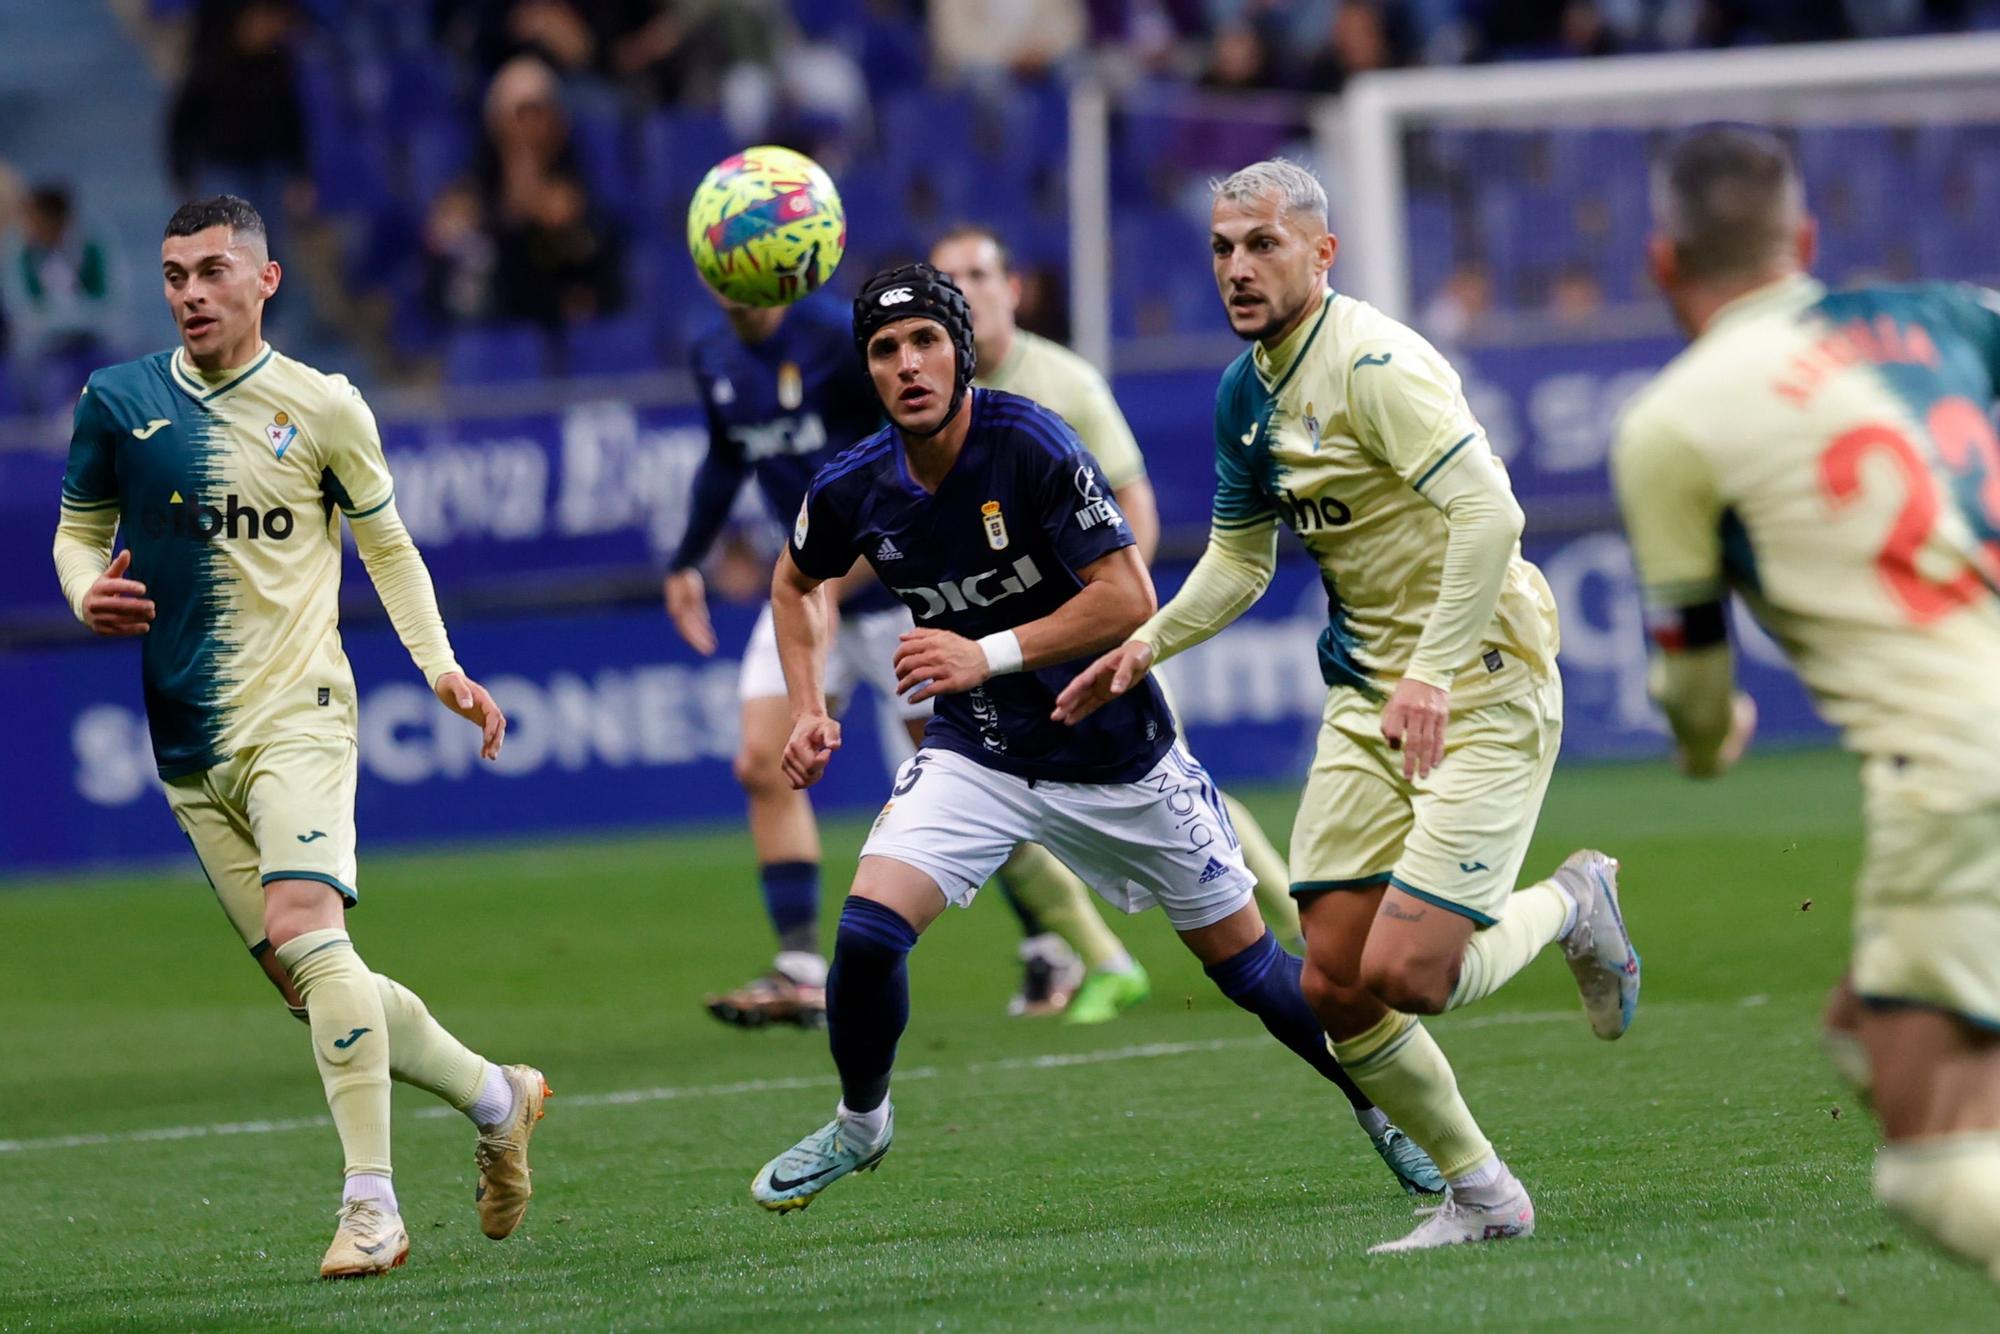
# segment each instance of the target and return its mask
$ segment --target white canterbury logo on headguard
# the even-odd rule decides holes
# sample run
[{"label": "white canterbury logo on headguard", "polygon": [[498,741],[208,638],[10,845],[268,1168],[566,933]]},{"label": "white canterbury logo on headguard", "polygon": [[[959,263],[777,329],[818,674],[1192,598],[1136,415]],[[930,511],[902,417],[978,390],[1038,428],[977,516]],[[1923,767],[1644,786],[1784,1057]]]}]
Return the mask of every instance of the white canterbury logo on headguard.
[{"label": "white canterbury logo on headguard", "polygon": [[903,303],[912,300],[914,295],[910,287],[897,287],[884,292],[878,300],[878,306],[887,307]]}]

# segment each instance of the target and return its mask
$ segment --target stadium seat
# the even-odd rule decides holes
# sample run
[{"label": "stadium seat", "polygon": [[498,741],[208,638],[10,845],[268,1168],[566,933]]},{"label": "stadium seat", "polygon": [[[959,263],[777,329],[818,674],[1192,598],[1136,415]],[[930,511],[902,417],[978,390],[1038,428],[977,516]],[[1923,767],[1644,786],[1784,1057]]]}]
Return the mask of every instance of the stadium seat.
[{"label": "stadium seat", "polygon": [[662,370],[663,361],[656,349],[652,329],[646,317],[638,314],[628,314],[572,326],[563,333],[561,344],[561,370],[570,376],[625,374]]},{"label": "stadium seat", "polygon": [[446,342],[445,375],[449,383],[471,385],[498,384],[543,378],[551,373],[551,350],[548,336],[540,327],[528,324],[498,324],[461,329],[452,333]]}]

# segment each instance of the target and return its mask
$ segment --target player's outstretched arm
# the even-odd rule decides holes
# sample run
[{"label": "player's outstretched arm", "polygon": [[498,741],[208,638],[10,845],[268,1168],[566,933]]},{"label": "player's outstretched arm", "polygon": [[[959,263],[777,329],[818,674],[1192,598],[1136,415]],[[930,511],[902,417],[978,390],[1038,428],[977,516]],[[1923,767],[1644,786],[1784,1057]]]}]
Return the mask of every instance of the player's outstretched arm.
[{"label": "player's outstretched arm", "polygon": [[[1747,749],[1756,729],[1757,713],[1752,697],[1735,689],[1733,655],[1725,638],[1693,648],[1657,648],[1649,669],[1649,690],[1667,717],[1676,741],[1675,762],[1682,772],[1693,778],[1713,778],[1728,772]],[[1701,620],[1720,620],[1723,614],[1720,603],[1702,611]]]},{"label": "player's outstretched arm", "polygon": [[918,629],[904,633],[894,663],[898,676],[898,689],[914,702],[974,688],[993,676],[1066,662],[1100,650],[1134,632],[1157,605],[1153,584],[1136,548],[1125,545],[1076,570],[1083,588],[1048,615],[975,641],[944,630]]},{"label": "player's outstretched arm", "polygon": [[771,599],[775,637],[795,722],[780,764],[795,789],[803,789],[817,782],[841,740],[840,723],[827,713],[824,677],[832,614],[824,582],[801,572],[789,549],[780,553],[774,572]]},{"label": "player's outstretched arm", "polygon": [[1052,718],[1073,725],[1136,685],[1157,662],[1206,640],[1244,613],[1267,589],[1276,565],[1276,523],[1266,521],[1241,528],[1213,527],[1207,548],[1180,591],[1129,637],[1073,679],[1058,698]]}]

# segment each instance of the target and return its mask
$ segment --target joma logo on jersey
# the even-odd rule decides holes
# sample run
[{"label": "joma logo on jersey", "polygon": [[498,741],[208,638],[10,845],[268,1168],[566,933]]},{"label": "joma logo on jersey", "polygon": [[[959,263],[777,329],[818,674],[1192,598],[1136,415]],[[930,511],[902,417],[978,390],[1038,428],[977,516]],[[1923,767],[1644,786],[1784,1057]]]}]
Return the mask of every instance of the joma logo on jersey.
[{"label": "joma logo on jersey", "polygon": [[985,607],[1036,585],[1043,579],[1031,556],[1023,556],[1013,563],[1010,575],[995,568],[960,580],[945,580],[933,587],[895,588],[891,589],[910,604],[918,620],[933,618],[949,610],[962,612],[971,607]]},{"label": "joma logo on jersey", "polygon": [[184,537],[206,542],[220,538],[283,541],[293,535],[296,517],[289,508],[281,506],[262,511],[242,503],[240,497],[232,493],[223,498],[223,507],[186,501],[175,491],[166,505],[151,505],[141,508],[138,517],[140,526],[151,538]]},{"label": "joma logo on jersey", "polygon": [[1332,527],[1344,526],[1352,521],[1352,510],[1343,502],[1331,496],[1317,499],[1299,496],[1288,488],[1282,493],[1281,505],[1285,512],[1285,519],[1295,532],[1304,533]]}]

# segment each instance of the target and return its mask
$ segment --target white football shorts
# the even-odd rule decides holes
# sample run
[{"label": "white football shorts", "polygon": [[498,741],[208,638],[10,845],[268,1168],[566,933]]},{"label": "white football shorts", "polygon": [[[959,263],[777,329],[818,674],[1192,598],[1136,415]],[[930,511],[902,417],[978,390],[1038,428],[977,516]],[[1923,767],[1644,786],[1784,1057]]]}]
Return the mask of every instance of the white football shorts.
[{"label": "white football shorts", "polygon": [[1176,930],[1192,930],[1219,922],[1250,900],[1255,880],[1245,866],[1238,839],[1211,777],[1178,741],[1143,779],[1129,783],[1093,784],[1030,780],[995,770],[956,752],[926,747],[905,762],[860,854],[899,860],[931,876],[950,903],[964,907],[1021,842],[1041,843],[1111,904],[1131,914],[1159,904]]},{"label": "white football shorts", "polygon": [[[893,662],[901,635],[913,627],[913,620],[907,608],[887,609],[839,618],[826,669],[826,691],[838,708],[850,700],[857,684],[865,681],[883,697],[890,712],[899,720],[928,718],[932,711],[929,699],[913,704],[896,694],[897,680]],[[739,698],[745,700],[788,695],[778,652],[771,609],[767,604],[761,611],[744,650],[739,677]]]}]

